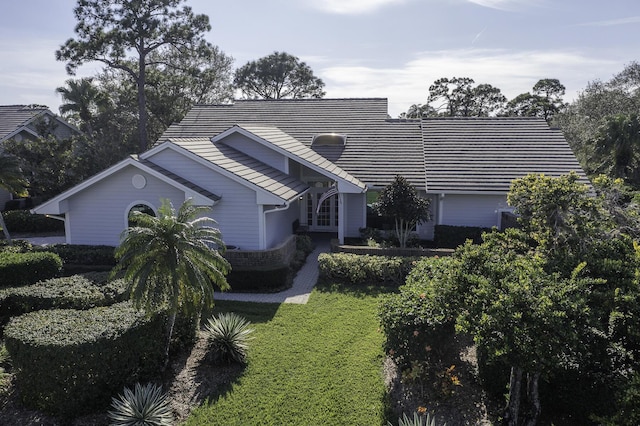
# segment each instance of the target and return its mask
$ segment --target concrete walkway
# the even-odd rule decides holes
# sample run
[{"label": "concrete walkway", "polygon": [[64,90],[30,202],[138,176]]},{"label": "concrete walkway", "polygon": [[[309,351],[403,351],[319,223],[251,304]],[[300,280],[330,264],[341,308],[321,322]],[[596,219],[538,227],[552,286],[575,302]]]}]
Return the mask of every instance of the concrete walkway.
[{"label": "concrete walkway", "polygon": [[319,274],[318,265],[318,257],[320,253],[330,252],[330,241],[326,238],[314,240],[315,248],[313,252],[309,254],[304,265],[298,272],[294,278],[292,287],[284,291],[277,293],[247,293],[217,292],[214,296],[214,300],[222,300],[243,301],[261,303],[281,303],[306,304],[309,298],[310,294],[318,279]]}]

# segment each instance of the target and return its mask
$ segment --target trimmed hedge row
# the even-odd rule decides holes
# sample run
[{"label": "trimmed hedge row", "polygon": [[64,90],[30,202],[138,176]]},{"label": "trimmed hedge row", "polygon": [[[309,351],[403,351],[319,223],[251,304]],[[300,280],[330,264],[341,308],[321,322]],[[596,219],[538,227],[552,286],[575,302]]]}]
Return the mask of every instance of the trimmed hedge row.
[{"label": "trimmed hedge row", "polygon": [[115,248],[111,246],[97,245],[78,245],[57,244],[41,247],[35,246],[31,249],[35,251],[49,251],[55,253],[61,257],[66,265],[106,266],[114,266],[116,262],[114,255]]},{"label": "trimmed hedge row", "polygon": [[363,255],[359,255],[347,253],[322,253],[318,257],[320,277],[327,280],[343,282],[353,284],[364,284],[381,283],[389,285],[402,285],[406,277],[413,267],[418,258],[410,257]]},{"label": "trimmed hedge row", "polygon": [[99,306],[107,306],[127,299],[126,286],[122,279],[108,282],[108,273],[95,273],[91,274],[77,275],[67,277],[55,278],[39,282],[28,286],[0,289],[0,337],[2,333],[2,327],[13,317],[34,311],[50,309],[75,309],[84,310]]},{"label": "trimmed hedge row", "polygon": [[291,287],[292,281],[292,273],[290,267],[281,267],[281,268],[266,270],[232,270],[227,276],[227,281],[231,287],[230,291],[237,292],[276,292]]},{"label": "trimmed hedge row", "polygon": [[27,210],[10,210],[2,213],[6,225],[9,231],[13,233],[26,233],[57,232],[64,231],[64,222],[60,220],[49,218],[43,215],[38,215],[32,214]]},{"label": "trimmed hedge row", "polygon": [[62,270],[62,260],[57,254],[49,252],[30,252],[22,253],[5,250],[0,252],[0,287],[11,287],[31,284],[36,282],[54,277],[60,274]]},{"label": "trimmed hedge row", "polygon": [[467,239],[472,240],[474,244],[478,244],[482,243],[482,233],[491,231],[491,229],[487,228],[464,226],[436,225],[434,231],[434,241],[436,246],[440,248],[450,248],[454,249],[465,243]]},{"label": "trimmed hedge row", "polygon": [[100,307],[83,311],[67,309],[32,312],[13,319],[5,329],[5,342],[16,370],[16,381],[21,391],[22,402],[27,406],[65,417],[73,417],[107,407],[112,397],[122,390],[123,386],[139,381],[145,381],[157,374],[163,365],[163,348],[165,340],[166,315],[147,316],[144,312],[138,311],[127,301],[108,307]]}]

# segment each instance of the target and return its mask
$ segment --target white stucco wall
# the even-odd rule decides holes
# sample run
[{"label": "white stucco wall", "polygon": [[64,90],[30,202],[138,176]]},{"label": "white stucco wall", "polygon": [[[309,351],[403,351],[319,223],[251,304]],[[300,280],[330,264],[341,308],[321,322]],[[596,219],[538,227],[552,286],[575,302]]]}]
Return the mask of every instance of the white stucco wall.
[{"label": "white stucco wall", "polygon": [[[506,195],[493,195],[473,194],[467,195],[447,194],[442,198],[437,197],[437,207],[434,212],[435,218],[440,219],[439,224],[457,226],[466,226],[489,227],[498,226],[499,212],[497,211],[508,207],[506,199]],[[442,209],[441,213],[438,209]]]},{"label": "white stucco wall", "polygon": [[300,204],[297,200],[290,204],[289,208],[285,210],[273,211],[270,213],[266,213],[266,239],[267,249],[272,248],[277,246],[287,239],[293,232],[293,222],[299,218]]},{"label": "white stucco wall", "polygon": [[350,238],[356,238],[360,237],[360,228],[366,227],[366,194],[344,194],[343,198],[345,203],[343,207],[345,209],[345,237]]},{"label": "white stucco wall", "polygon": [[[157,209],[160,205],[160,198],[169,198],[177,208],[183,201],[185,196],[183,192],[150,175],[141,172],[135,167],[129,166],[74,195],[69,198],[69,212],[67,216],[67,242],[71,244],[100,244],[118,246],[120,233],[126,228],[128,210],[134,203],[144,203],[152,205]],[[141,189],[136,189],[132,184],[132,177],[137,174],[143,175],[146,179],[146,186]]]},{"label": "white stucco wall", "polygon": [[221,230],[223,239],[226,244],[238,246],[247,250],[259,249],[259,210],[256,201],[256,192],[252,189],[245,186],[229,178],[170,149],[166,149],[148,159],[149,160],[174,173],[221,197],[220,201],[213,207],[211,215],[218,222],[217,227]]}]

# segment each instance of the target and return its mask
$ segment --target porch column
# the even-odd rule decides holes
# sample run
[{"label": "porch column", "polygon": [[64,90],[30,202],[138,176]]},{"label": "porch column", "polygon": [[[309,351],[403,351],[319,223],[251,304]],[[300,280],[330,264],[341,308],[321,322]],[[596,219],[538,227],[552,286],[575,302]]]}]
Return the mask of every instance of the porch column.
[{"label": "porch column", "polygon": [[346,200],[343,193],[339,192],[337,195],[338,201],[338,220],[339,224],[338,229],[338,239],[340,244],[344,244],[345,228],[345,212],[346,208],[345,204]]}]

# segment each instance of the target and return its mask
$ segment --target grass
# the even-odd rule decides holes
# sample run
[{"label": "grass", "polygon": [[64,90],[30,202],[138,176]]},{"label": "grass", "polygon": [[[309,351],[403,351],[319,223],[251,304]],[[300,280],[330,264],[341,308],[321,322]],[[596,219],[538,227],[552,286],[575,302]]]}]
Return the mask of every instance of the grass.
[{"label": "grass", "polygon": [[344,425],[385,425],[386,397],[382,374],[382,353],[383,334],[379,331],[376,317],[379,291],[355,291],[340,286],[316,286],[307,305],[284,304],[280,305],[231,302],[217,302],[216,311],[233,311],[248,318],[255,329],[249,350],[247,368],[223,394],[213,396],[193,412],[185,425]]}]

